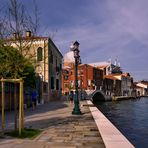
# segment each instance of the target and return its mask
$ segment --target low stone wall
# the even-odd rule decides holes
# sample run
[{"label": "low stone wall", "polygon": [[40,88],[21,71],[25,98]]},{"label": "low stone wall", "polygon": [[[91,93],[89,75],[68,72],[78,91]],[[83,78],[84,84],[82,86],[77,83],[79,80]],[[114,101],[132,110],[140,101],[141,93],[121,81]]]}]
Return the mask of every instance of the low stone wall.
[{"label": "low stone wall", "polygon": [[[134,148],[134,147],[126,138],[110,121],[102,114],[103,113],[99,111],[96,107],[90,106],[89,108],[95,121],[102,138],[106,147],[107,148]],[[93,103],[92,102],[88,100],[87,103],[89,105],[93,105]]]},{"label": "low stone wall", "polygon": [[113,97],[113,99],[111,100],[115,101],[119,101],[132,99],[136,99],[136,97],[128,96],[121,96],[117,97]]}]

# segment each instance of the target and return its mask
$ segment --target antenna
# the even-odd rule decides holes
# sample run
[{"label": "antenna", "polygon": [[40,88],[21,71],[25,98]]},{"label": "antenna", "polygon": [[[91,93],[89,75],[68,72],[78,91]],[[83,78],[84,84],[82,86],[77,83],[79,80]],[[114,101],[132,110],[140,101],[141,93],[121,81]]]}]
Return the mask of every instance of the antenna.
[{"label": "antenna", "polygon": [[111,58],[109,58],[108,61],[111,65]]},{"label": "antenna", "polygon": [[115,61],[114,65],[117,66],[117,59],[115,59]]}]

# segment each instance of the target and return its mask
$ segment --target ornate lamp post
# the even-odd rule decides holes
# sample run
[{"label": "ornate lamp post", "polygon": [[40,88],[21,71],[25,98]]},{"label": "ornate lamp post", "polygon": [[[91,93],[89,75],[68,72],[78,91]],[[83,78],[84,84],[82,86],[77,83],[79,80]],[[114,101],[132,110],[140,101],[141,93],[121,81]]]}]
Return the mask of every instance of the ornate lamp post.
[{"label": "ornate lamp post", "polygon": [[80,57],[79,52],[80,52],[78,48],[79,48],[79,43],[76,41],[71,47],[72,51],[74,52],[75,64],[75,93],[76,97],[74,99],[74,108],[72,112],[72,114],[77,115],[81,115],[82,114],[80,110],[79,104],[78,93],[78,66],[80,59]]},{"label": "ornate lamp post", "polygon": [[81,100],[85,98],[82,98],[82,74],[80,77],[81,84],[80,82],[81,95]]}]

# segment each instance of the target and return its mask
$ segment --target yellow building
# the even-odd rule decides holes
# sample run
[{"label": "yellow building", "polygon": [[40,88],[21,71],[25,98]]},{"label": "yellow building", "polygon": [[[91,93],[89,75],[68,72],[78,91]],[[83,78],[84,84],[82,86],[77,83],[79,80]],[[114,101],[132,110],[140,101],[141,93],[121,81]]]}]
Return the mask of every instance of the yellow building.
[{"label": "yellow building", "polygon": [[54,43],[50,38],[46,37],[32,36],[30,31],[27,31],[25,37],[21,38],[22,39],[17,38],[16,34],[14,34],[13,38],[8,40],[7,39],[7,44],[8,44],[14,47],[15,48],[19,48],[17,49],[22,50],[22,54],[27,57],[31,60],[33,64],[38,78],[37,85],[38,92],[39,96],[39,103],[41,103],[48,102],[52,100],[59,99],[61,94],[61,78],[62,60],[63,56]]}]

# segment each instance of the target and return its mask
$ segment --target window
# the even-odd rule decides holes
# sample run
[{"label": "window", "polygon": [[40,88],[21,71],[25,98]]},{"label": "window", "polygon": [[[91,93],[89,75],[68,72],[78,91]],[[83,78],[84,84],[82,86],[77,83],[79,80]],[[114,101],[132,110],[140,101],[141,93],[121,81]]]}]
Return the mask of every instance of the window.
[{"label": "window", "polygon": [[78,87],[82,86],[81,85],[81,80],[78,80]]},{"label": "window", "polygon": [[91,84],[91,80],[87,80],[88,82],[89,87]]},{"label": "window", "polygon": [[37,61],[42,61],[43,59],[43,50],[40,46],[37,50]]},{"label": "window", "polygon": [[56,68],[56,72],[60,72],[60,69],[57,65]]},{"label": "window", "polygon": [[67,88],[69,88],[69,84],[68,83],[64,83],[64,87]]},{"label": "window", "polygon": [[53,63],[53,54],[51,50],[50,53],[50,57],[49,55],[50,61],[50,63],[54,64]]},{"label": "window", "polygon": [[43,84],[43,92],[46,93],[47,93],[47,84],[45,84],[47,83]]},{"label": "window", "polygon": [[60,70],[62,70],[62,64],[60,64]]},{"label": "window", "polygon": [[56,66],[57,68],[57,63],[58,63],[56,58]]},{"label": "window", "polygon": [[54,77],[51,77],[51,89],[54,89]]},{"label": "window", "polygon": [[68,76],[64,76],[64,80],[68,80]]},{"label": "window", "polygon": [[59,79],[56,79],[56,90],[59,90]]}]

